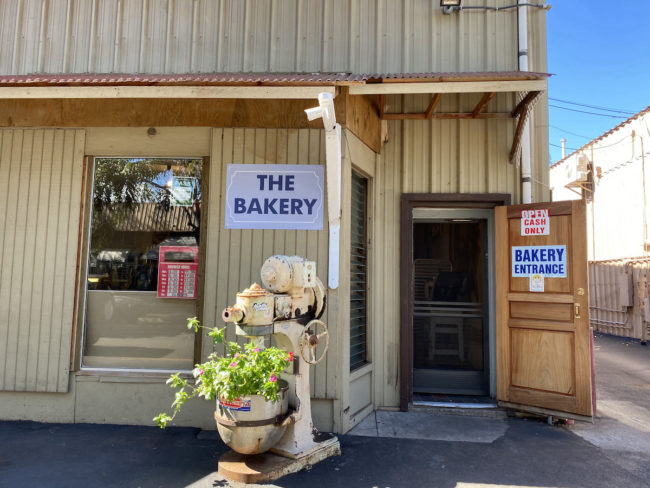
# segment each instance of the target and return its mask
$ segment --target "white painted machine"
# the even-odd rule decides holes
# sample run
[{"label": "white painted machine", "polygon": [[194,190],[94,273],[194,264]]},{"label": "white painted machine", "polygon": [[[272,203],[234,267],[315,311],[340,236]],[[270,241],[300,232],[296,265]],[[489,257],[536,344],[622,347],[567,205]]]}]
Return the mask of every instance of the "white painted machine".
[{"label": "white painted machine", "polygon": [[[325,288],[316,275],[316,263],[297,256],[276,255],[267,259],[261,269],[262,287],[256,284],[237,294],[236,304],[223,310],[223,321],[236,323],[236,335],[244,336],[263,348],[265,337],[272,335],[277,346],[294,354],[293,371],[285,371],[281,377],[288,382],[288,410],[275,425],[278,429],[273,436],[281,436],[277,442],[273,441],[270,453],[256,455],[266,457],[258,462],[260,475],[242,476],[240,472],[252,469],[250,459],[236,453],[224,455],[220,461],[219,472],[234,480],[248,482],[268,481],[302,468],[331,456],[340,454],[340,445],[336,436],[328,433],[321,433],[313,426],[310,396],[309,366],[317,364],[325,357],[329,343],[329,336],[326,324],[320,320],[325,308],[326,297]],[[254,437],[264,434],[249,429],[248,437],[241,441],[253,444],[263,442]],[[242,449],[230,445],[240,452],[255,452]],[[252,421],[262,423],[263,419]],[[266,427],[269,432],[274,429]]]}]

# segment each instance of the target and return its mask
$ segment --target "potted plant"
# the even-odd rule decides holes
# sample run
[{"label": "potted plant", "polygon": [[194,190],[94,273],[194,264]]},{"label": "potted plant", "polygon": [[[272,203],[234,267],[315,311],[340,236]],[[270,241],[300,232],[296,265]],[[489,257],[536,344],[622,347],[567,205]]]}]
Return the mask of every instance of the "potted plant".
[{"label": "potted plant", "polygon": [[[248,342],[243,346],[229,341],[225,343],[226,355],[211,354],[206,362],[196,365],[192,372],[194,384],[179,373],[172,374],[166,383],[176,390],[172,415],[161,413],[153,419],[162,429],[171,422],[189,399],[198,397],[217,402],[215,417],[218,430],[224,442],[234,450],[243,454],[257,454],[269,449],[280,439],[286,428],[284,420],[288,410],[287,383],[281,380],[281,373],[293,360],[293,353],[274,347],[265,348],[257,346],[254,342]],[[187,327],[197,332],[201,328],[205,328],[215,344],[224,342],[224,329],[202,327],[196,317],[188,319]]]}]

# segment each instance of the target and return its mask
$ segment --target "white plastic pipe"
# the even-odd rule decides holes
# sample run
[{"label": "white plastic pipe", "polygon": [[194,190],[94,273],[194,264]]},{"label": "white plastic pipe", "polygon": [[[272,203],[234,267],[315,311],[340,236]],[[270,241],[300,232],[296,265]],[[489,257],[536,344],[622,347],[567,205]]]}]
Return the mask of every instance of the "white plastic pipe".
[{"label": "white plastic pipe", "polygon": [[326,136],[326,171],[328,206],[329,240],[328,277],[328,288],[337,289],[339,282],[339,259],[340,237],[341,203],[341,127],[336,121],[333,97],[330,93],[323,92],[318,95],[319,107],[304,110],[309,120],[314,120],[322,117]]},{"label": "white plastic pipe", "polygon": [[[532,182],[531,159],[530,148],[531,142],[529,121],[527,120],[524,125],[522,134],[521,145],[521,181],[522,203],[526,204],[532,202]],[[528,71],[528,31],[527,8],[525,0],[518,0],[519,7],[518,10],[518,19],[519,71]]]},{"label": "white plastic pipe", "polygon": [[328,281],[328,287],[332,289],[337,289],[339,282],[339,255],[341,208],[341,127],[337,122],[332,130],[326,130],[326,159],[328,206],[329,236]]}]

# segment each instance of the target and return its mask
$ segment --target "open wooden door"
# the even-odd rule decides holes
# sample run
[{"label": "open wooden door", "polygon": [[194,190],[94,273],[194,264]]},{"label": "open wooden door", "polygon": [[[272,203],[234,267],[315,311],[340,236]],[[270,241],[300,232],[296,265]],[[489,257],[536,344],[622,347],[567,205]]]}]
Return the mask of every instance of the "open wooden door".
[{"label": "open wooden door", "polygon": [[500,405],[517,409],[570,418],[592,417],[592,409],[586,219],[585,201],[566,201],[499,207],[495,208],[495,219],[497,335],[497,397]]}]

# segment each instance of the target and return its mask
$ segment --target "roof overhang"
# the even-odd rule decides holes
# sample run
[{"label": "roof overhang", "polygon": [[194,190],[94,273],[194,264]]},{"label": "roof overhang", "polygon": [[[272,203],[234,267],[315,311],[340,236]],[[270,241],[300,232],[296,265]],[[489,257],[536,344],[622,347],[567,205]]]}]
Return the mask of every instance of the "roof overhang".
[{"label": "roof overhang", "polygon": [[141,98],[154,99],[160,98],[169,99],[203,99],[207,98],[238,99],[248,98],[253,99],[316,99],[320,93],[326,92],[335,95],[337,90],[335,86],[186,86],[182,85],[176,86],[17,86],[9,87],[0,85],[0,99],[137,99]]},{"label": "roof overhang", "polygon": [[336,95],[338,85],[346,81],[349,75],[336,73],[298,74],[267,73],[259,74],[248,73],[186,74],[81,74],[59,75],[45,74],[6,76],[0,76],[0,99],[43,99],[47,98],[66,99],[86,99],[90,98],[119,99],[139,98],[192,99],[236,99],[240,98],[257,99],[316,99],[319,93],[325,92]]},{"label": "roof overhang", "polygon": [[[521,150],[521,140],[526,121],[536,103],[547,89],[548,74],[531,72],[487,72],[483,73],[455,73],[396,75],[386,75],[377,79],[368,78],[363,85],[349,86],[350,95],[379,95],[380,119],[385,120],[471,119],[515,119],[517,123],[509,157],[511,163],[517,159]],[[405,113],[386,112],[386,95],[430,94],[431,98],[425,112]],[[451,94],[480,94],[481,96],[471,110],[466,112],[441,112],[436,111],[443,96]],[[519,97],[512,110],[504,112],[487,112],[488,103],[499,93],[516,93]]]},{"label": "roof overhang", "polygon": [[[326,92],[336,96],[342,87],[346,87],[350,96],[379,96],[379,119],[386,120],[468,119],[515,119],[517,124],[510,154],[511,162],[518,157],[523,129],[533,107],[547,87],[548,73],[511,71],[506,72],[430,73],[367,74],[331,73],[258,73],[174,74],[130,74],[10,75],[0,76],[0,99],[260,99],[316,99],[320,93]],[[420,113],[403,113],[385,112],[387,95],[430,94],[431,99],[425,111]],[[459,113],[437,112],[441,97],[450,94],[482,94],[471,111]],[[487,111],[489,101],[499,93],[517,93],[518,100],[512,110],[504,112]]]},{"label": "roof overhang", "polygon": [[438,93],[443,94],[461,93],[516,92],[542,91],[547,89],[547,79],[536,79],[534,80],[521,80],[513,81],[505,80],[483,81],[454,81],[432,82],[415,82],[411,81],[376,83],[350,86],[350,95],[377,95]]}]

